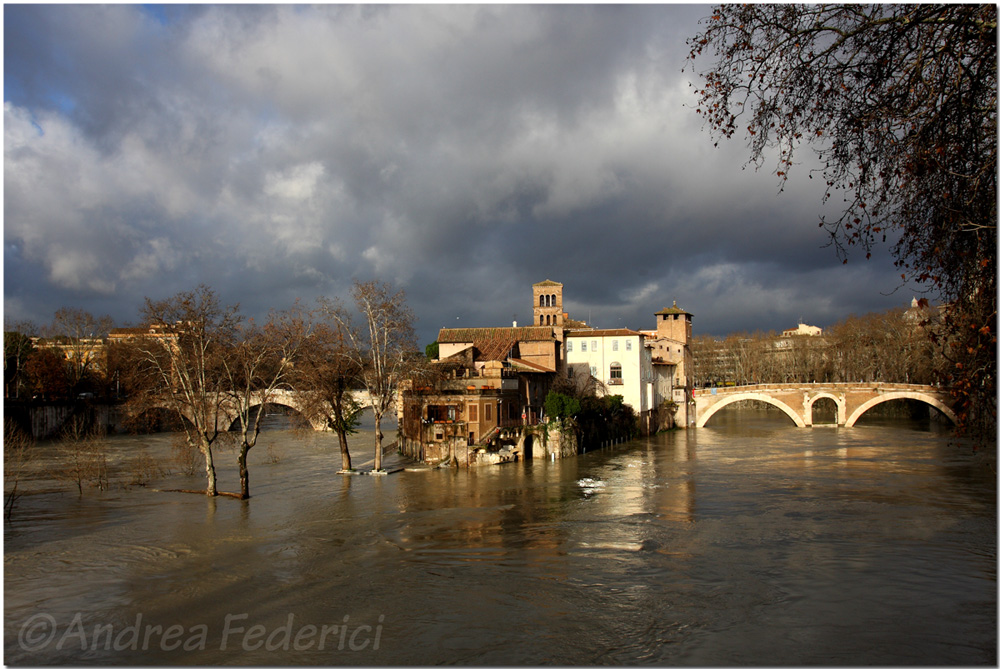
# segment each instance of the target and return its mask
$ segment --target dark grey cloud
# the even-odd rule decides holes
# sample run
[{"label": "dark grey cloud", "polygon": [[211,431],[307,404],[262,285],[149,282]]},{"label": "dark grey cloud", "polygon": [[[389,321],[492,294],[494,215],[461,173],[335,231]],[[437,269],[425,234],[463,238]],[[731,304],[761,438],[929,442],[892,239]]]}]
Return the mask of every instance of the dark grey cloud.
[{"label": "dark grey cloud", "polygon": [[378,278],[406,288],[424,344],[442,327],[530,321],[531,284],[546,278],[562,281],[572,316],[603,325],[652,327],[654,312],[674,301],[695,314],[696,332],[786,328],[800,318],[824,326],[846,315],[905,303],[910,295],[889,295],[898,276],[885,252],[841,266],[818,226],[822,194],[802,164],[782,193],[773,174],[743,167],[745,150],[737,139],[714,148],[693,110],[685,43],[707,6],[246,6],[8,5],[5,9],[5,317],[46,322],[58,307],[72,305],[134,321],[144,297],[163,297],[205,282],[253,316],[321,295],[346,297],[352,280]]}]

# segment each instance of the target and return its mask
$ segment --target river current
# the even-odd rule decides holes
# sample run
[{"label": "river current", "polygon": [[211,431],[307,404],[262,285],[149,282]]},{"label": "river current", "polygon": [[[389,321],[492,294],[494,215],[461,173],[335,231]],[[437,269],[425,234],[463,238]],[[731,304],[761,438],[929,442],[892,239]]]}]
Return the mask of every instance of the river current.
[{"label": "river current", "polygon": [[[466,470],[413,468],[386,476],[338,476],[339,452],[334,435],[268,430],[251,453],[251,501],[160,491],[204,486],[203,476],[173,473],[144,487],[77,490],[65,484],[39,485],[21,499],[4,531],[5,663],[9,665],[98,664],[270,665],[591,664],[740,665],[997,664],[997,502],[995,466],[942,433],[909,423],[801,430],[744,412],[704,429],[671,432],[559,461],[539,460]],[[170,435],[113,437],[117,457],[144,451],[160,459],[169,454]],[[220,490],[238,490],[234,456],[223,450],[218,456]],[[362,468],[371,455],[371,432],[352,437],[353,458]]]}]

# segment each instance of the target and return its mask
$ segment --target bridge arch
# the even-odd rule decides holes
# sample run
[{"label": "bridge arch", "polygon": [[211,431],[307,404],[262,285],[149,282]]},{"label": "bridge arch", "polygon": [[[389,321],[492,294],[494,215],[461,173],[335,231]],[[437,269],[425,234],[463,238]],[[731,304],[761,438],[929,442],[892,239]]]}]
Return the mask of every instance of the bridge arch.
[{"label": "bridge arch", "polygon": [[948,417],[954,423],[958,423],[957,418],[953,410],[939,400],[929,395],[914,391],[895,391],[886,393],[868,400],[858,407],[847,420],[846,427],[854,426],[861,416],[876,405],[889,401],[903,399],[916,400],[930,405]]},{"label": "bridge arch", "polygon": [[776,407],[782,411],[790,418],[794,421],[795,425],[799,427],[807,427],[802,418],[792,409],[786,404],[766,394],[757,392],[749,392],[747,393],[738,393],[721,400],[709,407],[703,415],[698,418],[696,425],[699,428],[704,427],[710,418],[723,408],[736,402],[747,400],[754,400],[761,401]]},{"label": "bridge arch", "polygon": [[[309,419],[304,415],[299,407],[290,402],[276,401],[269,401],[265,403],[253,405],[250,409],[251,423],[256,412],[263,411],[270,411],[278,408],[287,410],[294,416],[294,420],[300,421],[299,425],[308,425],[315,430],[322,430],[326,427],[320,422],[315,422]],[[240,429],[241,419],[237,411],[232,413],[234,414],[227,417],[230,423],[227,431],[235,431]]]},{"label": "bridge arch", "polygon": [[820,391],[816,393],[807,399],[805,406],[805,417],[809,425],[813,425],[815,422],[813,415],[814,406],[817,401],[824,398],[832,400],[836,407],[836,425],[843,425],[846,417],[846,401],[844,397],[835,395],[833,393]]}]

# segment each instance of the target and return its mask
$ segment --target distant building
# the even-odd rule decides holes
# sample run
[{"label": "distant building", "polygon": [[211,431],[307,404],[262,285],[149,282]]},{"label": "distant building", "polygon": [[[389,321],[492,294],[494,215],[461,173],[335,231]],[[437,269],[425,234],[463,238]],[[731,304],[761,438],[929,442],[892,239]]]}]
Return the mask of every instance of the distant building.
[{"label": "distant building", "polygon": [[781,335],[782,337],[801,336],[822,336],[822,328],[815,326],[808,325],[800,322],[797,327],[789,329],[783,330]]}]

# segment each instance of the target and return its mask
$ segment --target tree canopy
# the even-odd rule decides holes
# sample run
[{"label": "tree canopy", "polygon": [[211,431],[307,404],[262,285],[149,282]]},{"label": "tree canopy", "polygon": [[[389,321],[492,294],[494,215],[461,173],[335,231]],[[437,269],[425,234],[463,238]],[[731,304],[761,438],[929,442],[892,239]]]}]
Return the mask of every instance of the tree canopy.
[{"label": "tree canopy", "polygon": [[838,215],[819,219],[844,263],[850,247],[859,247],[868,257],[875,244],[890,241],[902,282],[911,279],[950,305],[940,339],[943,354],[952,364],[944,381],[954,388],[963,425],[985,435],[996,430],[996,353],[997,9],[995,5],[785,5],[753,4],[718,6],[689,41],[689,62],[703,64],[698,110],[715,138],[730,138],[742,127],[749,143],[749,162],[759,167],[774,159],[776,176],[784,181],[800,159],[799,150],[807,144],[820,162],[813,174],[826,182],[825,202],[842,196]]}]

